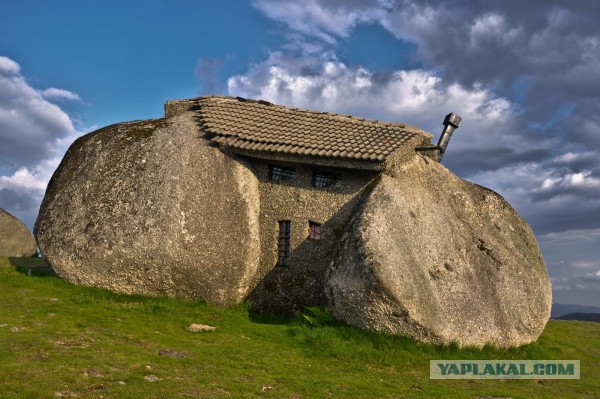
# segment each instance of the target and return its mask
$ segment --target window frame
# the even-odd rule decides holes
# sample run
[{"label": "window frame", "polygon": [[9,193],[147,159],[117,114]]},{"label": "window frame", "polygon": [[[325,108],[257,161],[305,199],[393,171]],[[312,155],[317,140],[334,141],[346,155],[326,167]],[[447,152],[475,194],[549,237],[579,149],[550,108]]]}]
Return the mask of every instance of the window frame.
[{"label": "window frame", "polygon": [[277,222],[279,226],[278,235],[278,239],[277,256],[278,254],[277,266],[285,267],[289,265],[290,252],[291,244],[291,220],[282,220]]},{"label": "window frame", "polygon": [[315,188],[324,189],[341,188],[341,179],[338,173],[328,171],[320,170],[313,170],[312,185]]},{"label": "window frame", "polygon": [[309,234],[308,238],[311,240],[315,240],[315,241],[323,239],[322,238],[322,224],[316,222],[310,221],[309,222]]},{"label": "window frame", "polygon": [[282,165],[270,164],[268,166],[268,180],[272,182],[277,182],[290,181],[296,179],[296,168]]}]

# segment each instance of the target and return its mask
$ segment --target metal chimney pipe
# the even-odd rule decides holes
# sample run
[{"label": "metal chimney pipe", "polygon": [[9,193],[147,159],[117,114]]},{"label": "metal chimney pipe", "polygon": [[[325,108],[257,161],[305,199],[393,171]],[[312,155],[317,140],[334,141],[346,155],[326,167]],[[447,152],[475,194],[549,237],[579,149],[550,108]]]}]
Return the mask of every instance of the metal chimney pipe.
[{"label": "metal chimney pipe", "polygon": [[449,113],[445,118],[443,122],[444,128],[437,145],[439,149],[439,152],[437,160],[440,163],[445,152],[454,130],[458,128],[462,118],[454,113]]}]

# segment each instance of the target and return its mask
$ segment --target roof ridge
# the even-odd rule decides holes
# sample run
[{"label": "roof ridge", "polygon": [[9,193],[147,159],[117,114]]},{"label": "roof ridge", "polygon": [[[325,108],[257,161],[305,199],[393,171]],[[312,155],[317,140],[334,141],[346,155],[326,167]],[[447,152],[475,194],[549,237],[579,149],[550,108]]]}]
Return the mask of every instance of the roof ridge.
[{"label": "roof ridge", "polygon": [[[260,99],[254,99],[237,96],[230,96],[215,94],[213,95],[203,96],[194,98],[199,100],[206,99],[220,99],[234,101],[239,101],[250,105],[259,106],[266,106],[293,111],[306,112],[315,114],[324,115],[356,121],[363,122],[393,126],[397,126],[401,128],[405,128],[409,126],[404,123],[388,121],[382,121],[355,116],[348,114],[344,114],[328,111],[322,111],[304,108],[293,107],[274,103]],[[420,130],[422,129],[414,128]]]}]

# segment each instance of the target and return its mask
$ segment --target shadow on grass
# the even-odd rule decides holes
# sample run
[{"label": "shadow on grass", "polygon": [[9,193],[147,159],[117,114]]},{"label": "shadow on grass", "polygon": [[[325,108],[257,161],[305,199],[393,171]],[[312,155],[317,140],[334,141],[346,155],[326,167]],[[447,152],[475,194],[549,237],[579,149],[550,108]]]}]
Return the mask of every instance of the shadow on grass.
[{"label": "shadow on grass", "polygon": [[[455,341],[445,344],[437,344],[420,342],[406,335],[396,335],[380,332],[362,330],[335,319],[328,310],[316,307],[307,307],[291,316],[285,316],[269,313],[263,313],[253,310],[252,306],[248,305],[248,312],[250,320],[255,323],[285,325],[289,326],[289,334],[296,337],[300,337],[304,345],[320,353],[327,353],[333,356],[350,357],[374,359],[379,362],[390,362],[397,356],[422,356],[428,359],[446,359],[450,360],[469,359],[477,360],[494,359],[538,359],[551,358],[552,354],[538,342],[528,344],[516,347],[501,348],[491,344],[487,344],[481,347],[471,346],[461,346]],[[346,350],[357,353],[350,355]]]},{"label": "shadow on grass", "polygon": [[297,325],[302,324],[313,327],[324,326],[346,326],[346,323],[336,320],[329,310],[318,307],[305,306],[302,310],[297,311],[293,313],[283,313],[279,314],[274,312],[264,311],[260,311],[254,308],[251,302],[244,303],[248,310],[248,314],[250,321],[261,324],[284,325]]},{"label": "shadow on grass", "polygon": [[250,303],[247,303],[248,315],[250,321],[256,323],[262,324],[281,325],[289,324],[293,322],[296,316],[290,314],[286,315],[281,315],[273,313],[265,312],[261,312],[256,310],[252,307]]},{"label": "shadow on grass", "polygon": [[38,277],[55,277],[57,276],[53,269],[40,258],[36,257],[10,257],[9,260],[10,264],[15,267],[16,271],[22,274]]}]

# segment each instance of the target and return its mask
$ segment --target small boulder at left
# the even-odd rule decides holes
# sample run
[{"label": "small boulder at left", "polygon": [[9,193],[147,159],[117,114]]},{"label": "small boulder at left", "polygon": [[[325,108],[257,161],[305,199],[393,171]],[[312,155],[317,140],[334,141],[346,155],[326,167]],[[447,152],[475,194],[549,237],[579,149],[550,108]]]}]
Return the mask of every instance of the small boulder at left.
[{"label": "small boulder at left", "polygon": [[31,256],[37,253],[37,246],[34,237],[25,224],[9,213],[0,208],[0,256],[7,257],[16,257]]}]

